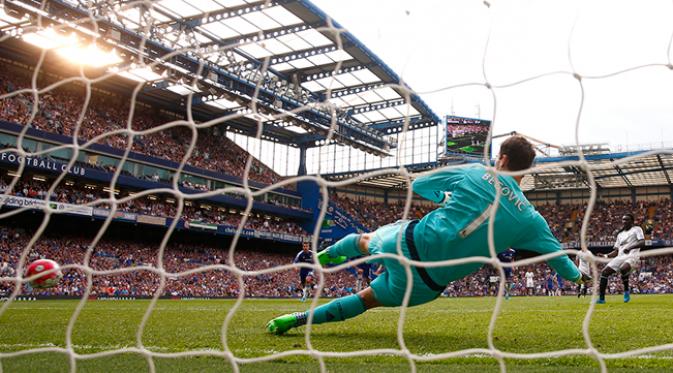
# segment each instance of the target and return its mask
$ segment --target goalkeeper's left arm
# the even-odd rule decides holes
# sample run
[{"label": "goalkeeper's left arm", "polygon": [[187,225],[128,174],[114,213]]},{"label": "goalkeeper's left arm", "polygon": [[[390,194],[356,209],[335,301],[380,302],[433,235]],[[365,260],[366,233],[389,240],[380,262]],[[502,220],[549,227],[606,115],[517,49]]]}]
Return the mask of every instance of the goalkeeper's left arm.
[{"label": "goalkeeper's left arm", "polygon": [[573,261],[569,258],[567,254],[550,259],[547,262],[552,268],[564,278],[575,283],[579,284],[589,281],[590,277],[581,273],[578,268]]},{"label": "goalkeeper's left arm", "polygon": [[[563,250],[559,241],[555,238],[544,219],[538,213],[535,219],[527,230],[526,237],[522,237],[522,242],[512,245],[540,254],[547,254],[557,252]],[[590,277],[582,275],[575,263],[565,254],[550,259],[546,262],[565,279],[579,284],[590,280]]]}]

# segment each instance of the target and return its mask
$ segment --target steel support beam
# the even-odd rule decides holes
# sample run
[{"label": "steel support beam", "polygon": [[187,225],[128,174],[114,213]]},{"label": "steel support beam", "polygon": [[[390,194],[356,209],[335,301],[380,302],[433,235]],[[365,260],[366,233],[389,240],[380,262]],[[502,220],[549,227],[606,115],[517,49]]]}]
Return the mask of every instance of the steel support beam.
[{"label": "steel support beam", "polygon": [[[589,182],[588,177],[584,171],[584,170],[576,166],[571,166],[567,168],[565,168],[575,174],[581,182],[582,182],[589,188],[591,188],[591,184]],[[600,184],[599,183],[595,181],[596,186],[597,190],[602,188]]]},{"label": "steel support beam", "polygon": [[[593,177],[596,179],[603,179],[618,176],[623,176],[621,177],[632,175],[636,175],[646,173],[658,172],[662,172],[667,175],[668,171],[673,171],[673,167],[657,167],[655,168],[648,168],[640,169],[629,171],[622,171],[622,173],[617,175],[612,174],[608,175],[601,175]],[[668,177],[667,180],[668,182]]]},{"label": "steel support beam", "polygon": [[[192,73],[196,73],[202,64],[207,64],[202,73],[206,75],[208,71],[213,72],[217,75],[215,88],[230,93],[251,97],[256,96],[259,107],[266,108],[269,112],[288,111],[304,108],[307,102],[301,102],[292,98],[279,95],[274,91],[262,87],[258,90],[255,82],[245,79],[214,64],[201,61],[184,54],[179,54],[171,58],[171,62],[178,64]],[[349,145],[355,146],[374,154],[387,155],[387,150],[392,146],[380,134],[374,131],[366,131],[342,121],[338,121],[335,139]],[[120,36],[115,45],[127,48],[131,51],[144,45],[143,51],[146,59],[150,61],[161,59],[165,56],[174,53],[173,49],[154,41],[132,31],[121,28],[105,20],[99,20],[98,25],[100,30],[109,30],[113,29],[119,32]],[[311,108],[299,112],[294,115],[292,120],[298,120],[305,124],[315,132],[324,136],[332,122],[331,114]],[[51,14],[64,20],[74,21],[89,17],[84,10],[59,0],[50,0],[49,7]]]},{"label": "steel support beam", "polygon": [[359,64],[354,66],[344,67],[338,70],[332,70],[315,74],[309,75],[303,75],[298,79],[300,83],[324,78],[361,70],[367,69],[369,66]]},{"label": "steel support beam", "polygon": [[[395,133],[401,132],[404,126],[405,118],[402,118],[393,120],[390,121],[380,122],[369,125],[369,127],[379,130],[386,133],[390,133],[387,131],[390,130]],[[420,115],[410,116],[409,118],[408,129],[416,129],[435,126],[438,124],[431,120]],[[415,128],[410,128],[413,126]]]},{"label": "steel support beam", "polygon": [[269,57],[271,65],[284,62],[288,62],[306,58],[331,52],[335,51],[339,48],[335,45],[329,45],[325,46],[294,51],[283,54],[275,55]]},{"label": "steel support beam", "polygon": [[[153,40],[132,30],[124,29],[111,22],[101,19],[97,23],[99,32],[107,34],[113,30],[120,35],[115,42],[109,42],[126,50],[130,62],[133,56],[138,57],[141,45],[144,62],[167,60],[187,70],[192,75],[204,65],[202,76],[209,74],[218,84],[205,83],[218,91],[239,94],[249,99],[255,92],[255,83],[212,63],[201,60],[184,53],[166,59],[166,55],[176,53],[173,49],[164,44],[162,40]],[[361,147],[365,146],[367,150],[375,153],[395,145],[386,143],[379,131],[364,131],[356,125],[349,124],[347,120],[338,120],[336,139],[343,143]],[[310,95],[308,101],[300,98],[301,102],[291,97],[280,94],[263,87],[258,96],[260,106],[275,113],[298,109],[314,102],[322,102],[318,94],[306,92]],[[265,2],[257,2],[252,5],[245,5],[239,12],[230,7],[220,14],[212,12],[185,20],[176,20],[184,30],[231,16],[237,16],[259,10]],[[317,134],[324,136],[332,121],[331,114],[315,109],[309,109],[297,113],[292,120],[305,125]],[[90,17],[86,10],[62,0],[48,0],[48,11],[53,14],[55,20],[77,21]],[[359,61],[343,61],[341,69],[302,76],[302,81],[309,81],[370,68],[379,76],[378,69],[389,71],[380,67],[377,59],[373,66],[353,65]],[[292,33],[301,28],[309,28],[303,24],[295,27],[285,27],[228,39],[231,42],[244,39],[257,40],[261,35],[267,37],[278,37],[274,33]],[[359,112],[389,107],[393,104],[389,101],[364,108],[358,108]],[[363,48],[356,40],[345,38],[348,48],[354,52]],[[287,4],[291,7],[292,1],[279,0],[273,4]],[[305,58],[307,55],[299,56],[297,52],[293,52],[293,58]],[[213,43],[227,43],[227,40],[213,40]],[[312,69],[324,69],[330,65],[322,65]],[[416,97],[412,97],[412,103],[420,105],[422,101],[415,102]],[[312,20],[313,23],[324,22],[320,20]],[[300,7],[308,7],[304,3],[300,3]],[[362,145],[360,141],[366,141],[368,145]],[[88,27],[86,22],[82,27]]]},{"label": "steel support beam", "polygon": [[305,69],[298,69],[293,71],[297,76],[299,81],[307,81],[309,77],[315,74],[328,73],[334,72],[337,68],[342,69],[346,69],[351,68],[357,66],[363,66],[366,68],[370,68],[373,66],[370,64],[364,64],[354,59],[352,60],[347,60],[339,62],[335,62],[327,64],[304,68]]},{"label": "steel support beam", "polygon": [[397,99],[380,101],[348,107],[346,110],[349,114],[358,114],[365,113],[382,109],[387,108],[401,106],[407,104],[407,100],[403,98]]},{"label": "steel support beam", "polygon": [[[628,187],[633,187],[633,185],[619,165],[616,165],[615,163],[614,167],[618,174],[618,175],[622,177]],[[614,161],[612,158],[611,161]]]},{"label": "steel support beam", "polygon": [[668,183],[668,184],[672,184],[670,176],[667,169],[663,163],[663,161],[660,154],[657,154],[656,157],[663,173],[664,173],[666,179]]},{"label": "steel support beam", "polygon": [[186,17],[183,17],[179,20],[175,20],[157,23],[156,26],[161,27],[170,27],[179,24],[192,28],[201,25],[236,17],[245,14],[262,10],[277,5],[277,2],[271,2],[267,5],[267,1],[257,1],[259,2],[249,3],[243,5],[231,7],[226,7],[213,11]]},{"label": "steel support beam", "polygon": [[[364,84],[331,90],[331,97],[341,97],[355,94],[373,90],[383,87],[386,83],[378,82],[374,83]],[[318,91],[313,93],[320,94],[326,96],[328,91],[324,90],[322,91]]]},{"label": "steel support beam", "polygon": [[287,26],[283,26],[276,28],[244,34],[234,37],[220,39],[214,42],[201,44],[202,47],[220,47],[233,46],[241,44],[267,40],[279,37],[281,36],[295,33],[320,26],[317,22],[310,24],[299,24]]}]

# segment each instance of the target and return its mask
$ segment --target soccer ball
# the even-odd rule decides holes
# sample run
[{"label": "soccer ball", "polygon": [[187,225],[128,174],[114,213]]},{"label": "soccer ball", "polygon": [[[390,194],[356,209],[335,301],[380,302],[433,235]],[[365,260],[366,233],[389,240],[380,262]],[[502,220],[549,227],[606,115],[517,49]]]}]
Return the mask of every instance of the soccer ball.
[{"label": "soccer ball", "polygon": [[60,270],[60,266],[55,261],[48,259],[39,259],[31,263],[27,268],[25,277],[31,277],[47,271],[56,270],[33,279],[30,283],[33,288],[48,288],[56,286],[62,277],[62,273]]}]

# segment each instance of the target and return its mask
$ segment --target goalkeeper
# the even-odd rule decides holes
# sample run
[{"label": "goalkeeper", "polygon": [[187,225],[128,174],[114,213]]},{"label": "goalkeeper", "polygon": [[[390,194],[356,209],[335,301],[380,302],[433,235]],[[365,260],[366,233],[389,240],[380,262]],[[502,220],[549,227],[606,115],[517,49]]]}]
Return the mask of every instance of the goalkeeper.
[{"label": "goalkeeper", "polygon": [[[404,257],[417,261],[431,262],[473,257],[490,257],[488,241],[488,222],[495,195],[495,177],[483,167],[475,167],[443,170],[430,175],[418,177],[412,184],[413,191],[423,197],[443,205],[417,221],[401,221],[381,227],[374,232],[365,234],[350,234],[320,253],[317,258],[321,265],[342,263],[348,258],[384,253],[397,254],[398,240]],[[499,253],[514,247],[541,254],[553,253],[562,250],[560,243],[553,235],[544,219],[526,199],[519,186],[522,176],[499,175],[501,195],[494,225],[495,251]],[[385,272],[359,293],[337,299],[314,309],[313,324],[345,320],[361,314],[369,309],[381,306],[394,307],[402,304],[407,284],[407,275],[404,267],[396,258],[373,260],[386,266]],[[483,263],[468,263],[458,265],[438,267],[411,267],[412,283],[409,306],[424,304],[437,298],[449,283],[467,276],[480,268]],[[530,168],[535,156],[533,146],[522,136],[513,136],[502,143],[495,168],[504,171],[517,171]],[[305,325],[309,311],[280,316],[268,322],[267,331],[274,334],[282,334],[294,327]],[[589,279],[583,276],[566,254],[548,260],[548,264],[566,279],[578,283]],[[398,236],[401,230],[401,242]]]}]

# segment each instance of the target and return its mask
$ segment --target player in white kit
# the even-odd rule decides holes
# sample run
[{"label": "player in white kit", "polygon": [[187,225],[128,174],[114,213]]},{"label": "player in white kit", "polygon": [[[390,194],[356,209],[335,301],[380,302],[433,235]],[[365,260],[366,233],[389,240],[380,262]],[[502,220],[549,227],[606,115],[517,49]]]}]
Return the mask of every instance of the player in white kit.
[{"label": "player in white kit", "polygon": [[599,299],[596,303],[605,304],[605,294],[608,282],[608,278],[612,274],[619,272],[621,276],[624,286],[624,302],[630,302],[629,281],[629,273],[638,266],[639,260],[639,250],[645,246],[644,234],[642,228],[634,225],[634,218],[632,214],[627,214],[622,217],[623,228],[619,233],[616,240],[613,251],[603,257],[609,258],[613,258],[601,272]]},{"label": "player in white kit", "polygon": [[[582,274],[586,275],[587,277],[591,277],[591,270],[589,262],[581,256],[578,255],[578,268]],[[578,285],[578,295],[577,293],[578,299],[581,295],[586,297],[587,293],[587,284],[582,284]]]},{"label": "player in white kit", "polygon": [[534,273],[532,271],[528,271],[525,273],[526,285],[528,295],[535,295],[535,294]]}]

